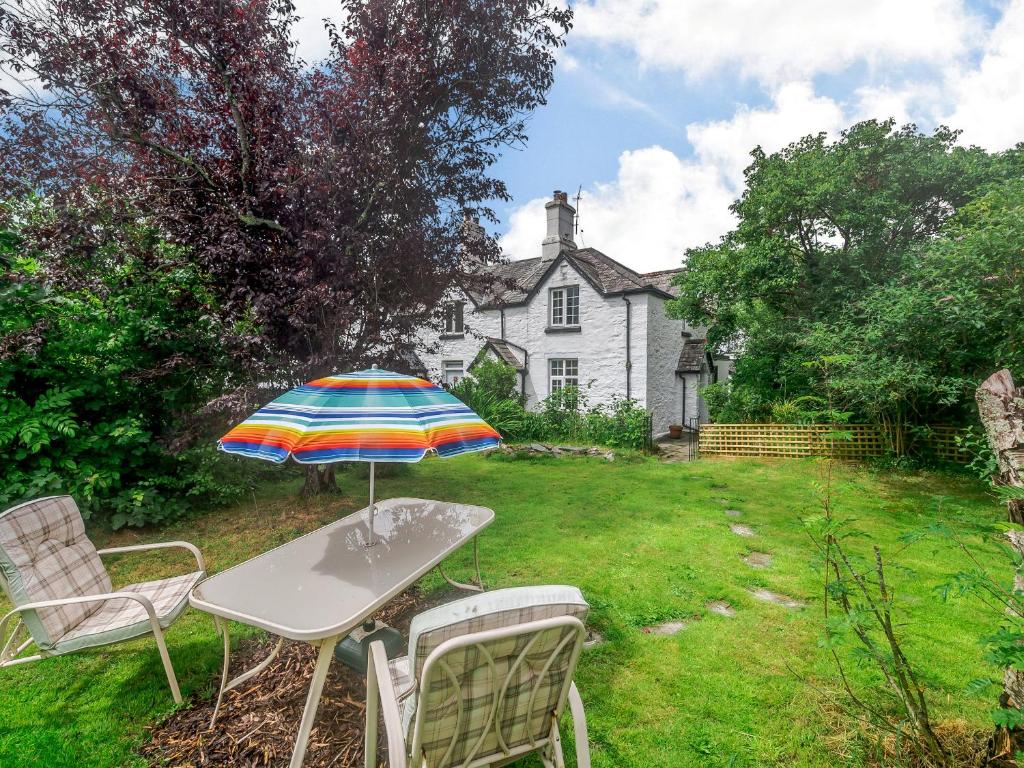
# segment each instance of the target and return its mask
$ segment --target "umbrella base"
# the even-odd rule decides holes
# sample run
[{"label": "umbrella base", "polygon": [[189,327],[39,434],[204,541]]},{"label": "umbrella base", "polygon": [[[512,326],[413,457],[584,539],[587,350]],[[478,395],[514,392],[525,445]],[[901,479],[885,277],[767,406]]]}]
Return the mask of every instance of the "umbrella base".
[{"label": "umbrella base", "polygon": [[366,622],[346,637],[335,647],[334,654],[335,659],[361,674],[365,674],[367,670],[367,660],[371,643],[378,640],[382,641],[389,660],[405,654],[406,642],[399,631],[382,622],[371,620]]}]

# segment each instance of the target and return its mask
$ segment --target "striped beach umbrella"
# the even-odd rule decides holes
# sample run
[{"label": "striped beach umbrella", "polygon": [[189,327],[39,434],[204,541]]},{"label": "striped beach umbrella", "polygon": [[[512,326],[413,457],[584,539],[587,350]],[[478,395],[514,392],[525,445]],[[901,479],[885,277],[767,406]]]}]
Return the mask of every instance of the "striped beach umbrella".
[{"label": "striped beach umbrella", "polygon": [[466,405],[442,388],[420,378],[374,368],[367,370],[324,377],[293,389],[264,406],[217,441],[221,451],[281,463],[289,457],[302,464],[319,464],[346,461],[370,461],[369,541],[373,544],[374,492],[374,462],[418,462],[431,450],[444,458],[495,447],[501,436]]}]

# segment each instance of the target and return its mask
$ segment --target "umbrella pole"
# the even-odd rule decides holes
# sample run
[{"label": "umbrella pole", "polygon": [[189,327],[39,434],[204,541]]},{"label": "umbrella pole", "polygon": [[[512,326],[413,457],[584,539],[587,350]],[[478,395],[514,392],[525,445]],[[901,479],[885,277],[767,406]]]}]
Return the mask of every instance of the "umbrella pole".
[{"label": "umbrella pole", "polygon": [[369,525],[368,546],[375,545],[374,534],[374,528],[375,506],[374,502],[375,496],[375,462],[370,460],[369,491]]}]

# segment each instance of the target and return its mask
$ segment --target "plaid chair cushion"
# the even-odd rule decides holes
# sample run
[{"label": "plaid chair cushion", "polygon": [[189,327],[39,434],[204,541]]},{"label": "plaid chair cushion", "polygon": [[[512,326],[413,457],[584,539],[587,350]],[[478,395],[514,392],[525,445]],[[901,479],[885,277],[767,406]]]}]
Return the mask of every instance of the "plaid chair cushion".
[{"label": "plaid chair cushion", "polygon": [[[111,581],[93,545],[86,536],[82,517],[74,500],[67,495],[39,499],[13,507],[0,515],[0,569],[12,601],[17,605],[46,600],[74,597],[111,591]],[[25,623],[39,647],[48,648],[100,609],[101,603],[86,603],[38,610],[24,614]]]},{"label": "plaid chair cushion", "polygon": [[395,690],[396,698],[401,701],[411,693],[414,687],[415,681],[412,677],[410,665],[408,656],[405,656],[389,660],[389,674]]},{"label": "plaid chair cushion", "polygon": [[[421,755],[432,768],[460,765],[483,735],[483,742],[475,757],[501,753],[501,742],[491,716],[495,707],[501,738],[510,749],[548,736],[550,718],[564,703],[560,698],[571,668],[574,645],[571,628],[560,627],[540,632],[521,633],[502,639],[451,650],[443,657],[444,665],[435,664],[428,679],[421,679],[424,661],[435,648],[450,638],[561,616],[573,616],[584,622],[589,607],[577,589],[571,587],[539,587],[497,591],[471,597],[417,616],[411,628],[410,644],[415,643],[416,656],[409,661],[419,681],[414,693],[403,701],[403,723],[411,745],[417,709],[423,708]],[[454,622],[440,627],[432,620],[441,616],[458,617]],[[446,762],[443,758],[454,740],[455,744]],[[529,645],[522,662],[516,662]]]},{"label": "plaid chair cushion", "polygon": [[409,654],[415,677],[419,678],[424,662],[431,652],[448,639],[468,634],[565,615],[574,616],[584,623],[590,607],[576,587],[553,585],[546,586],[522,587],[494,590],[442,605],[417,615],[410,625]]},{"label": "plaid chair cushion", "polygon": [[[58,654],[121,640],[147,633],[152,629],[145,609],[139,602],[123,599],[100,602],[99,609],[86,618],[56,643],[54,651]],[[186,607],[190,590],[203,577],[204,573],[199,571],[176,577],[130,585],[116,591],[140,594],[148,598],[152,603],[161,628],[167,628]]]}]

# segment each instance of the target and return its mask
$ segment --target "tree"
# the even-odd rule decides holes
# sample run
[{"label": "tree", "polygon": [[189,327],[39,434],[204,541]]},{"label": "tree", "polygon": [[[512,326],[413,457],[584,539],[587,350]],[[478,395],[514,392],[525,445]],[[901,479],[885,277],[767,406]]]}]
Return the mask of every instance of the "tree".
[{"label": "tree", "polygon": [[[1010,370],[1002,369],[989,376],[977,389],[976,398],[980,416],[989,444],[996,459],[998,472],[992,479],[994,485],[1007,491],[1006,495],[1009,521],[1018,525],[1024,524],[1024,417],[1024,391],[1017,388]],[[1010,660],[1005,670],[1000,707],[1017,715],[999,724],[990,752],[1001,757],[1019,754],[1024,736],[1021,713],[1024,708],[1024,673],[1020,661],[1021,638],[1018,624],[1017,631],[1009,630],[1000,639],[1004,647],[1001,657]],[[1017,528],[1005,532],[1016,556],[1013,591],[1005,597],[1005,613],[1019,620],[1022,615],[1021,597],[1024,593],[1024,576],[1020,564],[1024,554],[1024,532]]]},{"label": "tree", "polygon": [[[1020,219],[1019,151],[998,155],[956,145],[957,133],[941,127],[930,137],[910,126],[896,130],[892,122],[869,121],[852,126],[834,142],[821,135],[807,137],[770,156],[755,149],[743,196],[732,206],[739,223],[720,243],[689,250],[671,312],[709,327],[709,336],[716,344],[743,343],[728,397],[755,419],[769,418],[774,403],[815,393],[811,362],[826,357],[838,359],[832,382],[839,408],[889,428],[897,452],[906,423],[966,419],[971,391],[992,361],[1012,354],[1001,300],[1019,301],[1020,246],[1024,244]],[[997,292],[1000,300],[978,301]]]},{"label": "tree", "polygon": [[[209,277],[219,319],[230,332],[227,341],[248,382],[292,383],[335,369],[375,362],[398,364],[400,350],[422,324],[435,320],[438,299],[463,270],[460,234],[466,214],[495,218],[486,201],[509,198],[504,184],[486,173],[502,147],[525,142],[525,117],[543,101],[553,78],[554,50],[563,43],[572,15],[549,0],[442,0],[339,0],[340,26],[331,26],[332,50],[327,60],[310,65],[298,59],[288,33],[295,18],[291,0],[9,0],[0,7],[0,65],[41,87],[7,94],[0,140],[0,183],[8,197],[32,188],[58,211],[89,208],[101,199],[110,216],[125,222],[141,216]],[[75,227],[58,214],[57,224],[25,235],[59,260],[50,277],[64,278],[108,231]],[[495,241],[483,237],[470,246],[495,255]]]},{"label": "tree", "polygon": [[[102,511],[115,527],[168,521],[183,510],[182,499],[191,494],[208,503],[226,498],[244,487],[213,472],[210,460],[211,448],[182,451],[176,444],[184,427],[195,418],[195,410],[215,394],[231,374],[217,341],[223,333],[210,309],[211,296],[206,279],[181,255],[181,249],[161,241],[150,228],[136,225],[75,272],[83,287],[56,290],[37,279],[47,254],[31,252],[16,231],[0,231],[0,508],[22,500],[57,493],[74,494],[86,517]],[[22,205],[11,215],[31,227],[43,226],[54,214],[38,203]],[[115,249],[118,267],[112,269],[103,264]]]}]

